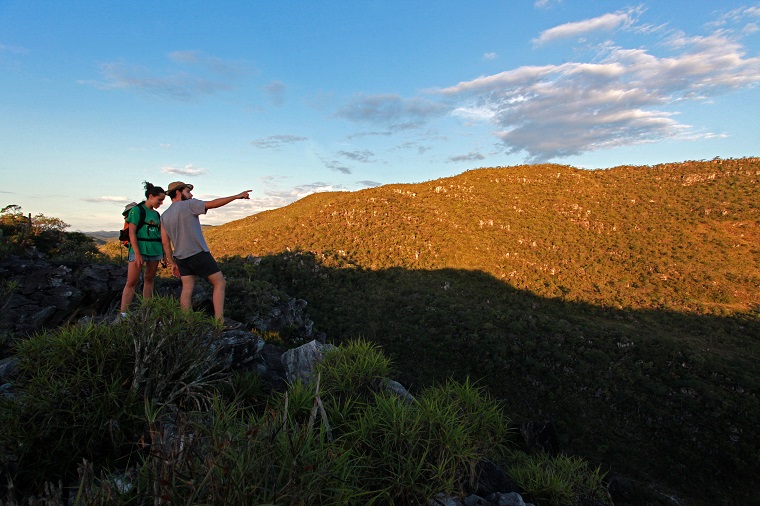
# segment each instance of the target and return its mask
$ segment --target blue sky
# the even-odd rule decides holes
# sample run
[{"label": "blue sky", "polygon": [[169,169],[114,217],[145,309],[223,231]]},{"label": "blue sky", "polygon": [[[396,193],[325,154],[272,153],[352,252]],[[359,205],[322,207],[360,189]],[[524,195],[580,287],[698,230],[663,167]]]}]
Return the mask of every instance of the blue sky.
[{"label": "blue sky", "polygon": [[210,212],[202,222],[215,225],[285,205],[316,191],[352,191],[383,184],[420,182],[458,174],[471,168],[551,162],[594,168],[759,155],[760,125],[760,2],[681,0],[635,3],[578,0],[424,1],[77,1],[0,0],[0,206],[19,204],[24,212],[58,217],[81,231],[118,229],[124,203],[142,198],[144,179],[163,187],[178,179],[196,185],[195,197],[209,199],[253,189],[252,198]]}]

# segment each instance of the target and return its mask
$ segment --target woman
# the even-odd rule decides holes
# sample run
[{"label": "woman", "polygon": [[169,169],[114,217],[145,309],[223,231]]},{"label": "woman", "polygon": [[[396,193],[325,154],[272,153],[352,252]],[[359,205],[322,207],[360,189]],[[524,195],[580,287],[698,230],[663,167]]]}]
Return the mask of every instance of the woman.
[{"label": "woman", "polygon": [[160,216],[156,209],[160,207],[165,199],[166,193],[161,187],[157,187],[148,182],[144,182],[145,194],[145,201],[130,208],[125,220],[128,224],[130,241],[128,257],[128,267],[126,284],[122,293],[120,314],[116,319],[126,318],[128,307],[132,303],[143,265],[146,267],[143,282],[143,298],[152,298],[156,271],[160,261],[165,261],[161,240],[160,223]]}]

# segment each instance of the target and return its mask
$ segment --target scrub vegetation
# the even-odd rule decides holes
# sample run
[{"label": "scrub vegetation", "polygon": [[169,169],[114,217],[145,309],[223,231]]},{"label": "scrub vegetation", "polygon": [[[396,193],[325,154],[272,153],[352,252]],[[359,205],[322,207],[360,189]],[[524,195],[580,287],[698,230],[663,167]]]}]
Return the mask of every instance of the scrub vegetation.
[{"label": "scrub vegetation", "polygon": [[[66,500],[78,504],[251,504],[352,505],[421,504],[437,494],[462,495],[474,485],[476,464],[483,459],[506,463],[520,454],[512,425],[501,405],[474,383],[450,381],[423,389],[416,399],[402,399],[384,391],[381,384],[393,366],[378,347],[364,340],[349,341],[328,351],[316,370],[316,382],[295,381],[283,392],[267,391],[255,373],[220,371],[209,363],[214,321],[206,314],[181,311],[176,300],[155,296],[118,325],[78,325],[20,340],[15,350],[19,369],[13,397],[0,397],[0,446],[5,504],[56,504]],[[562,477],[558,491],[535,488],[538,504],[578,504],[606,496],[602,475],[586,470]],[[564,457],[543,456],[545,462],[564,466]],[[544,482],[532,474],[526,480]]]},{"label": "scrub vegetation", "polygon": [[[225,274],[269,282],[293,296],[305,299],[314,325],[336,342],[360,336],[379,345],[397,366],[399,382],[418,389],[450,375],[460,381],[471,377],[506,404],[513,420],[550,419],[555,423],[562,448],[646,482],[665,484],[688,496],[704,496],[706,504],[719,504],[724,496],[752,498],[752,482],[760,473],[757,457],[760,441],[760,204],[760,158],[744,158],[586,171],[559,165],[535,165],[471,170],[455,177],[408,185],[391,185],[355,192],[314,194],[289,206],[209,229],[207,237],[215,255],[228,255]],[[257,265],[242,259],[250,254],[262,258]]]}]

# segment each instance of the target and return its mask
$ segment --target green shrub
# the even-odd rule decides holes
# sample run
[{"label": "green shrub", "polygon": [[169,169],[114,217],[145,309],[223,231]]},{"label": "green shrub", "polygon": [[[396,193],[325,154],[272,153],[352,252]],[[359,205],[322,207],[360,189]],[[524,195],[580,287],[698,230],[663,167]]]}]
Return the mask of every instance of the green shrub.
[{"label": "green shrub", "polygon": [[220,392],[225,399],[229,402],[238,402],[243,406],[258,408],[262,407],[266,402],[267,397],[266,386],[261,375],[255,371],[247,370],[237,370],[232,373],[226,382],[219,386]]},{"label": "green shrub", "polygon": [[321,374],[321,382],[324,390],[335,396],[346,398],[356,397],[370,399],[379,388],[382,380],[388,377],[391,373],[391,360],[384,355],[379,347],[363,339],[348,341],[333,349],[329,349],[324,352],[322,361],[316,366],[316,372]]},{"label": "green shrub", "polygon": [[509,474],[518,486],[522,489],[524,496],[539,505],[564,506],[582,505],[594,500],[604,501],[608,499],[603,481],[605,475],[600,468],[590,469],[586,461],[579,457],[564,455],[551,456],[543,453],[528,456],[517,452],[515,461],[509,468]]},{"label": "green shrub", "polygon": [[[421,395],[418,402],[410,402],[388,394],[377,394],[373,402],[360,412],[350,424],[351,430],[343,437],[343,443],[355,453],[361,463],[356,474],[357,484],[366,494],[367,504],[421,504],[438,493],[462,494],[474,477],[475,464],[481,459],[499,454],[507,443],[508,423],[497,407],[470,384],[461,385],[451,382],[441,389],[430,388]],[[480,409],[483,413],[484,423],[475,422]]]},{"label": "green shrub", "polygon": [[19,362],[18,370],[19,380],[14,384],[15,398],[0,397],[0,457],[6,469],[18,468],[16,483],[18,487],[41,487],[45,481],[76,476],[76,464],[83,458],[103,464],[127,457],[134,449],[133,443],[140,429],[139,414],[142,403],[137,393],[129,389],[133,370],[132,339],[124,327],[87,325],[64,328],[52,333],[41,334],[18,342],[15,349]]},{"label": "green shrub", "polygon": [[454,412],[457,424],[463,427],[469,445],[474,451],[477,458],[488,455],[494,458],[499,458],[505,454],[509,447],[514,434],[511,422],[499,404],[491,398],[484,388],[476,386],[468,380],[461,382],[449,379],[442,386],[425,389],[418,399],[419,403],[427,408],[428,412],[435,412],[436,408],[442,410],[450,410]]},{"label": "green shrub", "polygon": [[129,315],[122,324],[134,340],[134,374],[131,386],[132,390],[141,393],[152,403],[162,404],[179,403],[184,405],[191,402],[196,408],[205,404],[220,382],[228,376],[228,372],[220,369],[214,360],[210,350],[215,330],[215,321],[201,312],[181,311],[178,300],[168,297],[155,297],[146,300],[142,298],[140,307]]},{"label": "green shrub", "polygon": [[427,458],[434,451],[425,431],[426,427],[423,412],[396,397],[378,394],[373,405],[367,407],[353,423],[353,431],[346,435],[344,442],[357,456],[360,463],[356,471],[355,486],[367,492],[366,504],[421,504],[438,492],[453,489],[453,477],[445,473],[446,469],[436,469]]},{"label": "green shrub", "polygon": [[176,437],[168,445],[156,440],[152,445],[149,456],[140,467],[140,477],[136,495],[142,498],[151,497],[175,504],[232,504],[239,505],[282,504],[306,505],[313,504],[361,504],[355,498],[356,493],[346,486],[355,466],[348,452],[337,452],[320,424],[312,426],[285,422],[294,418],[288,409],[269,410],[262,417],[241,409],[238,404],[221,402],[217,397],[206,412],[188,414]]},{"label": "green shrub", "polygon": [[13,478],[19,490],[40,488],[46,481],[76,477],[76,466],[84,459],[104,467],[132,457],[145,422],[142,414],[144,401],[158,409],[167,404],[198,407],[207,404],[226,373],[217,369],[210,357],[210,346],[214,324],[212,319],[200,313],[180,311],[177,300],[155,297],[145,301],[119,325],[74,325],[19,341],[13,350],[19,361],[18,378],[13,387],[15,398],[0,397],[0,461]]}]

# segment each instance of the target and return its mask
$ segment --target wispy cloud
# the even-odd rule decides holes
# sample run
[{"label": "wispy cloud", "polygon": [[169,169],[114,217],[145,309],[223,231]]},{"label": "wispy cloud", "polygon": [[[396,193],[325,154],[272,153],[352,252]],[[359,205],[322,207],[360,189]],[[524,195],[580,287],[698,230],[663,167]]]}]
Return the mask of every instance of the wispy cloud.
[{"label": "wispy cloud", "polygon": [[279,81],[273,81],[263,87],[263,88],[271,103],[276,106],[280,106],[284,104],[286,86],[283,82]]},{"label": "wispy cloud", "polygon": [[101,80],[80,80],[79,83],[105,90],[120,90],[145,95],[191,102],[196,101],[203,97],[234,89],[237,80],[248,72],[247,66],[243,63],[225,61],[219,58],[204,55],[194,51],[176,51],[168,54],[169,63],[178,64],[179,68],[172,68],[158,72],[121,61],[100,64]]},{"label": "wispy cloud", "polygon": [[360,181],[356,181],[358,182],[356,183],[366,187],[375,187],[380,186],[383,184],[382,183],[370,180],[364,180]]},{"label": "wispy cloud", "polygon": [[618,29],[629,27],[635,22],[643,10],[639,7],[619,11],[614,13],[608,13],[601,16],[581,21],[568,23],[557,26],[544,31],[533,42],[537,45],[541,45],[561,39],[580,37],[592,32],[611,32]]},{"label": "wispy cloud", "polygon": [[393,135],[393,132],[389,131],[369,131],[367,132],[360,132],[352,134],[346,137],[350,140],[359,138],[370,137],[387,137]]},{"label": "wispy cloud", "polygon": [[344,165],[338,160],[326,160],[322,160],[326,167],[334,171],[343,173],[344,174],[351,174],[352,170]]},{"label": "wispy cloud", "polygon": [[22,54],[26,54],[30,51],[26,48],[21,46],[10,45],[4,44],[0,44],[0,59],[5,55],[11,54],[15,55]]},{"label": "wispy cloud", "polygon": [[534,3],[534,7],[544,9],[551,7],[556,4],[561,4],[563,0],[535,0]]},{"label": "wispy cloud", "polygon": [[[699,128],[679,123],[676,118],[679,104],[689,101],[708,101],[714,96],[760,84],[760,58],[747,56],[737,37],[729,36],[726,28],[706,36],[692,37],[673,33],[660,47],[666,47],[670,52],[667,57],[660,57],[643,48],[629,49],[608,45],[595,55],[593,63],[579,62],[518,68],[493,75],[480,77],[438,91],[458,104],[453,114],[467,117],[469,121],[477,120],[490,122],[497,127],[495,134],[510,153],[525,152],[530,162],[538,162],[575,155],[599,149],[678,138],[683,139],[705,138],[716,134],[708,132],[697,133]],[[561,34],[579,33],[602,24],[595,22],[562,29]],[[607,26],[623,26],[629,18],[617,16]]]},{"label": "wispy cloud", "polygon": [[100,203],[116,203],[125,204],[131,202],[133,199],[123,196],[107,196],[94,197],[84,198],[80,199],[87,202]]},{"label": "wispy cloud", "polygon": [[338,155],[349,159],[355,161],[363,163],[372,163],[374,155],[373,151],[367,150],[355,151],[339,151]]},{"label": "wispy cloud", "polygon": [[483,160],[485,159],[485,156],[480,153],[476,152],[471,152],[466,154],[449,157],[447,161],[452,162],[467,162]]},{"label": "wispy cloud", "polygon": [[488,53],[484,53],[483,58],[486,60],[494,60],[498,58],[499,57],[498,53],[492,52],[486,52]]},{"label": "wispy cloud", "polygon": [[408,150],[412,150],[417,151],[417,153],[421,155],[428,151],[434,149],[430,146],[421,144],[417,142],[413,141],[407,141],[402,143],[395,147],[395,149]]},{"label": "wispy cloud", "polygon": [[405,98],[392,94],[382,94],[380,95],[366,95],[357,97],[338,111],[336,116],[345,118],[352,121],[384,126],[393,132],[421,127],[430,119],[445,114],[447,109],[444,105],[420,98]]},{"label": "wispy cloud", "polygon": [[199,176],[204,175],[207,171],[207,169],[198,167],[199,168],[194,167],[191,163],[183,167],[165,166],[160,169],[163,173],[183,175],[190,176]]},{"label": "wispy cloud", "polygon": [[5,44],[0,44],[0,65],[7,67],[14,68],[20,66],[19,56],[28,54],[29,50],[25,47]]},{"label": "wispy cloud", "polygon": [[251,141],[252,145],[258,148],[265,149],[271,149],[280,150],[283,146],[309,140],[305,137],[292,135],[275,135]]},{"label": "wispy cloud", "polygon": [[[755,5],[757,6],[743,7],[732,10],[720,16],[713,22],[707,25],[716,28],[722,28],[728,25],[736,25],[742,27],[747,25],[743,23],[748,22],[752,23],[760,19],[760,5]],[[744,31],[743,27],[741,31]]]},{"label": "wispy cloud", "polygon": [[199,51],[190,50],[184,51],[173,51],[168,54],[169,59],[177,63],[188,64],[201,67],[215,74],[237,77],[250,73],[251,69],[247,63],[242,61],[230,61],[209,55]]}]

